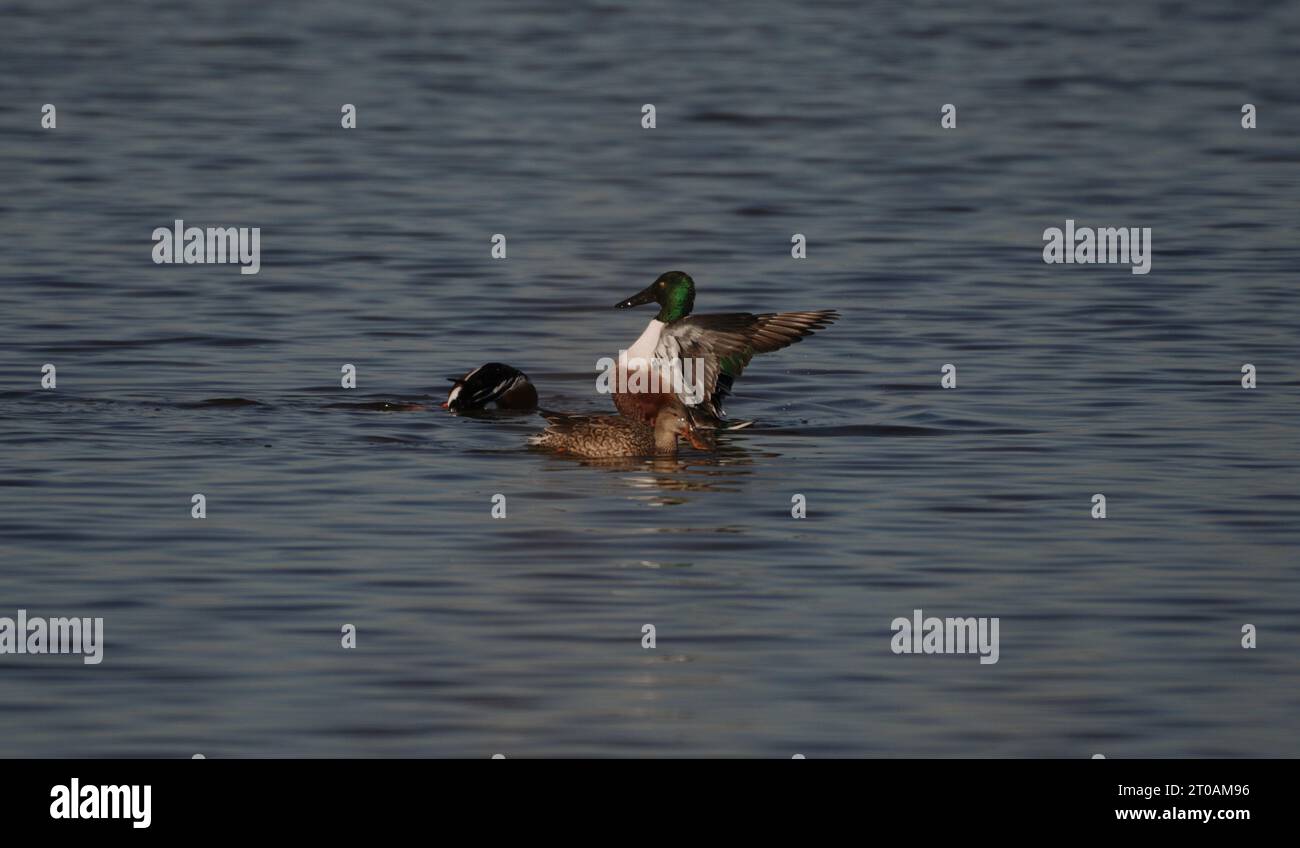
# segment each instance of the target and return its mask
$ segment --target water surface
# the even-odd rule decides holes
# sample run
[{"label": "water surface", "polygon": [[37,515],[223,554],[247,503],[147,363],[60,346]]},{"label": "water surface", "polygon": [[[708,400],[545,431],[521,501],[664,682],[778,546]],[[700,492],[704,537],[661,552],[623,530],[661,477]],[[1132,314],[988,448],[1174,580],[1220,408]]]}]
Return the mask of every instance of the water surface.
[{"label": "water surface", "polygon": [[[1296,290],[1300,109],[1294,92],[1300,17],[1296,4],[1097,4],[1048,11],[1037,4],[744,4],[489,3],[137,4],[134,11],[78,0],[7,5],[0,65],[0,614],[103,615],[108,647],[99,667],[68,657],[0,657],[0,756],[828,756],[1300,756],[1300,524]],[[437,404],[449,375],[493,359],[525,369],[550,408],[601,411],[594,363],[631,343],[653,311],[610,308],[672,268],[696,278],[698,311],[840,309],[842,320],[804,343],[753,362],[728,409],[757,425],[730,437],[716,457],[688,452],[677,462],[585,464],[525,449],[540,420],[383,411],[382,404]],[[1000,616],[1001,660],[891,654],[889,622],[919,607],[936,616]],[[1042,231],[1065,222],[1153,228],[1154,269],[1043,265]],[[263,267],[152,265],[150,233],[179,217],[198,226],[261,226]],[[359,129],[339,128],[340,104],[358,105]],[[939,129],[941,104],[958,105],[958,129]],[[1239,127],[1243,102],[1259,106],[1259,129]],[[58,130],[38,129],[45,102],[59,107]],[[58,365],[58,389],[38,389],[45,362]],[[508,236],[508,260],[489,258],[492,234]],[[942,364],[958,366],[958,389],[939,388]],[[808,236],[808,259],[790,258],[792,233]],[[342,364],[357,365],[358,389],[339,388]],[[1259,649],[1240,648],[1242,624],[1259,628]],[[1258,366],[1259,389],[1239,386],[1244,362]],[[208,518],[190,519],[192,493],[207,495]],[[342,624],[358,627],[358,649],[340,649]],[[1089,518],[1096,492],[1108,496],[1108,519]],[[640,128],[642,104],[657,105],[657,129]],[[657,649],[641,649],[642,624],[657,626]],[[792,495],[806,495],[808,518],[790,518]],[[494,494],[507,495],[507,518],[490,517]]]}]

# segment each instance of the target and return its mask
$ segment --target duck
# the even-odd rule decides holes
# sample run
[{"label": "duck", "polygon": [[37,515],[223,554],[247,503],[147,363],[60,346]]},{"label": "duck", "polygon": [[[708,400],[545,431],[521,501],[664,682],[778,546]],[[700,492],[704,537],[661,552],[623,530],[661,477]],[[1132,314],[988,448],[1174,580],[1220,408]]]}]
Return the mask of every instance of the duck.
[{"label": "duck", "polygon": [[[660,309],[626,353],[616,385],[610,388],[616,410],[622,415],[647,425],[655,421],[660,411],[678,402],[689,406],[694,428],[726,429],[725,412],[721,406],[738,377],[756,354],[772,352],[794,344],[837,321],[839,314],[835,309],[759,314],[744,313],[694,314],[695,282],[683,271],[668,271],[638,293],[614,305],[620,310],[654,302]],[[677,379],[643,380],[656,368],[673,368]]]},{"label": "duck", "polygon": [[645,456],[672,457],[676,455],[679,438],[684,438],[696,449],[707,451],[713,448],[712,442],[694,426],[690,412],[679,403],[670,403],[659,409],[652,426],[622,415],[579,415],[538,410],[549,423],[544,431],[530,438],[531,445],[563,454],[586,458],[641,457]]},{"label": "duck", "polygon": [[477,411],[491,409],[526,411],[536,410],[538,403],[538,393],[526,374],[511,366],[495,362],[490,362],[472,370],[461,377],[447,377],[453,384],[445,401],[441,404],[441,408],[454,412]]}]

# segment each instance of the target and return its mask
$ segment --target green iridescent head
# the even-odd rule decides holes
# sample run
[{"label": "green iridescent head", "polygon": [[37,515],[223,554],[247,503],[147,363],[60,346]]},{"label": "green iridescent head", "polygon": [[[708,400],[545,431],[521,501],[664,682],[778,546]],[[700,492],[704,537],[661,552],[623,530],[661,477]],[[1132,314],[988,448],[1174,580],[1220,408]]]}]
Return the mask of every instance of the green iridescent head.
[{"label": "green iridescent head", "polygon": [[661,275],[655,282],[637,294],[617,304],[615,308],[627,308],[655,301],[660,307],[660,312],[656,317],[659,321],[667,323],[681,319],[690,314],[693,308],[695,292],[693,280],[686,273],[679,271],[672,271]]}]

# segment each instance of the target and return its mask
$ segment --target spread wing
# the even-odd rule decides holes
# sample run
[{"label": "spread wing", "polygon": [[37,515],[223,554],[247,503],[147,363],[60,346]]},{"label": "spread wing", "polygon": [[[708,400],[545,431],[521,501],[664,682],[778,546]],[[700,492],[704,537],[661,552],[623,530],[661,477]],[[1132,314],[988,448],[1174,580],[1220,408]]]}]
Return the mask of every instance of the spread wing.
[{"label": "spread wing", "polygon": [[702,377],[691,371],[693,365],[701,365],[703,385],[699,403],[692,404],[691,392],[684,390],[676,393],[684,402],[694,407],[695,417],[720,421],[723,415],[721,403],[730,392],[732,384],[755,355],[779,350],[799,341],[834,322],[840,316],[833,310],[759,314],[740,313],[693,315],[671,323],[662,330],[654,355],[661,362],[677,359],[683,364],[687,384]]}]

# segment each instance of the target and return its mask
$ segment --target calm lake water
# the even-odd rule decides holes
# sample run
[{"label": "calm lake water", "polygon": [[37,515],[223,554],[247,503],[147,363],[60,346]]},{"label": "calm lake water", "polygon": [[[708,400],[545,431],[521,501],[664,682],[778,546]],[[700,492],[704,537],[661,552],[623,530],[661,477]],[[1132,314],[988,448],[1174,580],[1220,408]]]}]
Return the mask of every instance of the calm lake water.
[{"label": "calm lake water", "polygon": [[[1300,221],[1300,4],[1092,4],[1048,11],[1037,4],[568,4],[559,12],[531,3],[140,3],[133,10],[81,1],[6,5],[0,88],[0,615],[104,616],[107,647],[98,667],[69,656],[0,656],[0,756],[712,756],[1300,756],[1300,401],[1297,225]],[[798,346],[754,360],[727,409],[756,426],[730,436],[716,457],[688,451],[678,461],[591,465],[527,450],[539,418],[474,419],[377,407],[442,401],[446,376],[495,359],[527,370],[550,409],[611,410],[594,388],[595,361],[629,345],[654,312],[610,307],[673,268],[696,278],[698,312],[839,308],[841,321]],[[892,654],[890,622],[919,608],[927,615],[1000,617],[1000,661]],[[152,264],[150,232],[180,218],[193,225],[262,227],[262,269]],[[1070,218],[1085,226],[1152,227],[1153,269],[1043,264],[1042,232]],[[339,128],[341,104],[357,104],[358,129]],[[957,130],[939,128],[942,104],[958,106]],[[39,129],[43,103],[58,107],[56,131]],[[40,390],[42,364],[57,365],[57,390]],[[1258,129],[1241,129],[1241,104],[1257,105]],[[489,257],[494,232],[508,236],[508,259]],[[339,387],[342,364],[357,365],[358,389]],[[790,258],[791,234],[807,235],[807,259]],[[1258,368],[1258,389],[1240,387],[1242,363]],[[945,362],[959,369],[955,391],[938,385]],[[193,493],[206,494],[207,519],[189,517]],[[1108,518],[1090,518],[1093,494],[1107,495]],[[1258,627],[1258,649],[1241,648],[1243,624]],[[340,648],[343,624],[357,626],[358,648]],[[793,494],[807,496],[807,519],[790,517]],[[657,128],[640,128],[644,103],[657,106]],[[657,626],[657,648],[640,647],[644,623]],[[490,517],[495,493],[507,495],[507,518]]]}]

